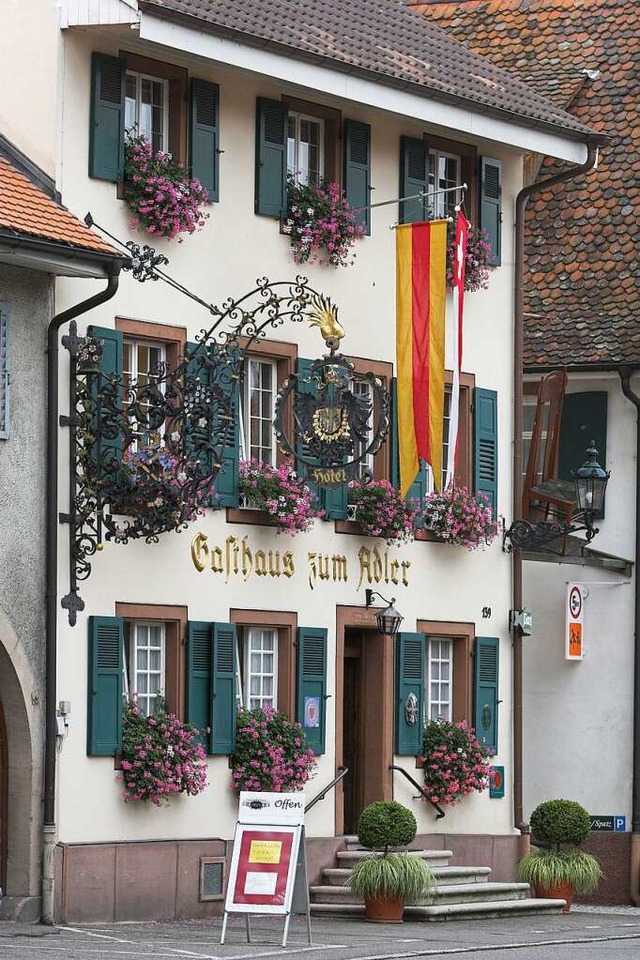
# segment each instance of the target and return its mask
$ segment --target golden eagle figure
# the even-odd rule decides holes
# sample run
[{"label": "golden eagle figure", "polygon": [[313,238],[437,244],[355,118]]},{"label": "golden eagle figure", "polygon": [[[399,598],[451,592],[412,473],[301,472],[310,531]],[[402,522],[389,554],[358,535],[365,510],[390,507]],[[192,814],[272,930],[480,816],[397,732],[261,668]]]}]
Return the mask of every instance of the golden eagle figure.
[{"label": "golden eagle figure", "polygon": [[323,338],[329,347],[337,348],[338,342],[345,336],[345,331],[338,319],[336,306],[332,303],[331,299],[315,293],[311,298],[310,303],[311,309],[307,316],[310,324],[318,327]]}]

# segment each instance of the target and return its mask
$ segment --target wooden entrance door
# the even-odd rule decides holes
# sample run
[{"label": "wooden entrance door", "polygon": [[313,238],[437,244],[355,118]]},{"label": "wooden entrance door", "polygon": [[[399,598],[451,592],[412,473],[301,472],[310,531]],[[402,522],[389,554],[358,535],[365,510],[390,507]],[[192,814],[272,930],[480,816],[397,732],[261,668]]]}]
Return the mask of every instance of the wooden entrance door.
[{"label": "wooden entrance door", "polygon": [[374,801],[391,799],[391,774],[388,767],[393,761],[393,660],[391,655],[390,638],[384,637],[376,630],[346,628],[344,640],[342,723],[342,763],[350,769],[344,781],[343,796],[343,831],[345,835],[356,834],[359,817],[365,806]]}]

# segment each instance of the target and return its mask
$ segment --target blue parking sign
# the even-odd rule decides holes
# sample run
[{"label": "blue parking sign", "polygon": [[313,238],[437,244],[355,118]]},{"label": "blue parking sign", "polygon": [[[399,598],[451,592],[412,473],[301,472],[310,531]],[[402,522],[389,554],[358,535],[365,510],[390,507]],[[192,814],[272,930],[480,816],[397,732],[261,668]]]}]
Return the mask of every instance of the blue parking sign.
[{"label": "blue parking sign", "polygon": [[614,816],[614,828],[615,832],[626,832],[626,816]]}]

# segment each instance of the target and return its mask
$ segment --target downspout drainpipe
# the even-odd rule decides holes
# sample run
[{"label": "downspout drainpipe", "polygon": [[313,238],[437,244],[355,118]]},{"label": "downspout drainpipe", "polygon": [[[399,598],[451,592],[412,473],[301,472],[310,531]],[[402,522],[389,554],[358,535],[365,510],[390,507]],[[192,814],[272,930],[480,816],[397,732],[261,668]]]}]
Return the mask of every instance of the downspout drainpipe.
[{"label": "downspout drainpipe", "polygon": [[640,543],[640,399],[631,388],[630,381],[633,371],[632,367],[620,367],[619,372],[622,390],[625,396],[636,408],[636,495],[634,579],[634,679],[632,795],[632,828],[630,862],[630,900],[636,907],[640,907],[640,636],[640,576],[639,565]]},{"label": "downspout drainpipe", "polygon": [[[526,205],[531,195],[542,191],[559,183],[573,179],[593,169],[597,163],[598,145],[607,139],[598,137],[587,143],[588,154],[585,162],[546,179],[526,186],[520,190],[516,198],[515,227],[514,300],[514,372],[513,449],[513,520],[522,519],[522,482],[523,464],[521,439],[522,435],[524,297],[524,238]],[[529,849],[529,827],[524,821],[523,804],[522,713],[522,636],[518,627],[512,627],[513,656],[513,708],[514,824],[521,834],[519,854],[524,855]],[[522,575],[522,552],[520,548],[515,548],[512,555],[512,609],[521,610],[523,606]]]},{"label": "downspout drainpipe", "polygon": [[48,326],[47,341],[47,410],[46,433],[46,534],[45,653],[46,679],[45,708],[46,724],[45,735],[42,888],[42,922],[48,924],[54,923],[54,855],[56,843],[56,826],[55,781],[56,777],[57,615],[58,541],[58,392],[59,388],[58,365],[58,336],[61,326],[112,298],[118,289],[121,261],[116,261],[108,267],[108,282],[104,290],[53,317]]}]

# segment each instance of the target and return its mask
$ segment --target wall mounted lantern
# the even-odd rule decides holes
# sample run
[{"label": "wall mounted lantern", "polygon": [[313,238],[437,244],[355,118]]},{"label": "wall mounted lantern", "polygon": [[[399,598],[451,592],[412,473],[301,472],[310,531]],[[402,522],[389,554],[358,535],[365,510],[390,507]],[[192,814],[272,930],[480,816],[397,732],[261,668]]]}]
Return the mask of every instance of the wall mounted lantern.
[{"label": "wall mounted lantern", "polygon": [[510,552],[513,548],[534,549],[552,541],[584,530],[588,544],[600,530],[594,526],[595,515],[602,510],[610,471],[605,471],[597,460],[598,452],[592,439],[586,453],[587,460],[572,474],[575,494],[574,505],[579,512],[575,521],[571,519],[566,521],[542,519],[537,521],[525,519],[515,521],[503,534],[503,548]]},{"label": "wall mounted lantern", "polygon": [[366,608],[370,607],[375,596],[379,597],[387,606],[384,610],[380,611],[376,616],[379,632],[384,635],[394,637],[398,634],[401,623],[404,619],[394,607],[395,597],[390,601],[383,597],[380,593],[369,588],[366,588]]}]

